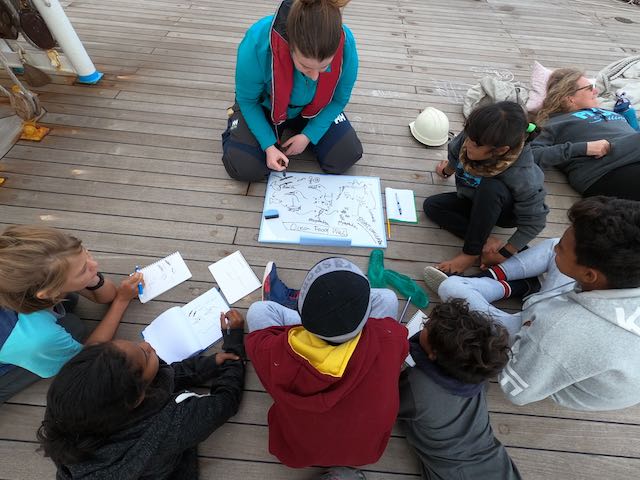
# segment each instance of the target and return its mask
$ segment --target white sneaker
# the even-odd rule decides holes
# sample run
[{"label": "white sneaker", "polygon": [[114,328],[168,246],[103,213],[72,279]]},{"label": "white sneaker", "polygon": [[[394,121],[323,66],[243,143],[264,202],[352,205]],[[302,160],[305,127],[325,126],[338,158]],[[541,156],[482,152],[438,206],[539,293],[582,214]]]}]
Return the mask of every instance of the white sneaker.
[{"label": "white sneaker", "polygon": [[437,294],[440,284],[448,278],[447,274],[436,268],[431,266],[424,267],[423,276],[424,280],[427,287],[435,293]]}]

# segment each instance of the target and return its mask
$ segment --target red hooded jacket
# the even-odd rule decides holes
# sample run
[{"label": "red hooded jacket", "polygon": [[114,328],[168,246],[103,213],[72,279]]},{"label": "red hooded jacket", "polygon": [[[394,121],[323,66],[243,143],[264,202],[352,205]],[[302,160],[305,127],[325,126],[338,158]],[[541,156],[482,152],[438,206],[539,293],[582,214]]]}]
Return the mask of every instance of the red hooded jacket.
[{"label": "red hooded jacket", "polygon": [[245,339],[246,350],[262,383],[275,401],[268,413],[269,435],[269,451],[287,466],[299,468],[312,465],[329,466],[355,466],[375,463],[381,456],[386,446],[399,409],[398,381],[402,364],[408,353],[407,329],[392,318],[378,319],[369,318],[356,347],[341,378],[321,373],[290,347],[287,334],[292,327],[272,327],[252,332]]}]

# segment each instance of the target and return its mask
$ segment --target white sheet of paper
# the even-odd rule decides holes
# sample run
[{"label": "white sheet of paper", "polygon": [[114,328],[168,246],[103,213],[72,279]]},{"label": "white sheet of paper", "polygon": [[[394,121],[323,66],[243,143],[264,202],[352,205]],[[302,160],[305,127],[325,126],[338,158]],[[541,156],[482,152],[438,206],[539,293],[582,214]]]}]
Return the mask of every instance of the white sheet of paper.
[{"label": "white sheet of paper", "polygon": [[261,287],[261,283],[240,251],[237,251],[232,254],[214,263],[208,267],[227,301],[230,305],[245,297],[257,289]]},{"label": "white sheet of paper", "polygon": [[[417,310],[410,320],[407,322],[406,326],[408,330],[408,338],[410,338],[420,331],[424,322],[428,321],[428,317],[420,310]],[[411,367],[414,367],[416,364],[410,353],[405,359],[405,363]]]},{"label": "white sheet of paper", "polygon": [[222,335],[220,324],[220,312],[228,311],[229,307],[215,287],[181,307],[173,307],[162,313],[142,331],[143,338],[152,345],[161,359],[168,363],[180,361],[190,357],[204,350],[220,339]]},{"label": "white sheet of paper", "polygon": [[172,307],[160,315],[145,328],[142,332],[144,339],[155,349],[158,356],[168,364],[183,360],[189,357],[202,349],[199,340],[191,328],[184,328],[185,318],[181,307]]},{"label": "white sheet of paper", "polygon": [[385,190],[385,199],[387,218],[391,221],[395,221],[413,223],[418,223],[414,192],[411,190],[396,189],[388,187]]},{"label": "white sheet of paper", "polygon": [[144,276],[144,287],[143,294],[139,296],[140,302],[145,303],[149,301],[174,287],[192,277],[192,275],[179,252],[176,252],[156,262],[140,269]]},{"label": "white sheet of paper", "polygon": [[220,312],[225,313],[229,310],[229,306],[225,301],[217,288],[213,288],[198,297],[182,307],[183,314],[200,343],[200,349],[203,350],[222,338],[222,334],[220,324]]}]

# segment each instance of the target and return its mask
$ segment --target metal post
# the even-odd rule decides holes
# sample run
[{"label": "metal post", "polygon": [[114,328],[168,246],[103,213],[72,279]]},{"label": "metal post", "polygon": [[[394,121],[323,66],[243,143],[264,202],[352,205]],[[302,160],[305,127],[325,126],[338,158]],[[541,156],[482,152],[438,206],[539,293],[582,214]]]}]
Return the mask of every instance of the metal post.
[{"label": "metal post", "polygon": [[79,82],[87,84],[95,84],[102,78],[103,74],[96,69],[58,0],[33,0],[33,3],[43,18],[52,34],[77,73]]}]

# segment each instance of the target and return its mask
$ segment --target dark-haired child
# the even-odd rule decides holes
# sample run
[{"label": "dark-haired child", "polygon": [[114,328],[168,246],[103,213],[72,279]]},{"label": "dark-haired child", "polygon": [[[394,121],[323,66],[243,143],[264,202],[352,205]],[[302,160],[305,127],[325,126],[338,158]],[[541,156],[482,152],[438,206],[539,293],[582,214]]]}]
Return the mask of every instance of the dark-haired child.
[{"label": "dark-haired child", "polygon": [[[438,292],[442,299],[461,297],[468,301],[472,309],[494,315],[501,323],[510,324],[511,333],[519,332],[515,338],[512,357],[500,377],[501,387],[511,401],[520,405],[550,397],[559,405],[578,410],[610,410],[628,407],[640,403],[640,250],[640,202],[599,196],[585,199],[573,205],[568,214],[571,225],[560,239],[547,240],[490,269],[494,278],[472,278],[450,277],[440,285]],[[521,314],[511,315],[492,307],[489,303],[503,297],[512,281],[538,275],[544,275],[540,291],[526,299]]]},{"label": "dark-haired child", "polygon": [[495,438],[490,424],[485,392],[487,380],[501,371],[508,360],[509,336],[505,329],[481,313],[471,311],[463,300],[455,299],[435,307],[420,333],[410,338],[410,351],[416,365],[403,373],[400,382],[401,405],[398,419],[406,431],[408,441],[420,458],[423,478],[445,479],[462,478],[489,480],[515,480],[521,478],[503,445]]},{"label": "dark-haired child", "polygon": [[[160,362],[153,348],[146,342],[138,343],[116,340],[87,347],[66,364],[52,382],[48,395],[44,420],[38,432],[38,438],[46,455],[57,465],[57,480],[127,480],[150,479],[157,480],[198,479],[197,445],[236,413],[240,402],[244,383],[243,346],[243,318],[239,312],[232,310],[220,317],[225,351],[209,357],[199,356],[169,365]],[[210,381],[214,380],[208,394],[200,395],[185,389]]]},{"label": "dark-haired child", "polygon": [[[456,192],[439,194],[427,198],[424,202],[424,210],[427,216],[440,226],[464,240],[463,251],[452,259],[440,263],[437,267],[447,273],[462,273],[476,262],[480,256],[483,264],[488,266],[499,263],[522,249],[544,228],[548,209],[544,202],[546,193],[543,186],[544,176],[542,171],[535,163],[529,146],[525,141],[527,136],[528,120],[522,107],[515,103],[506,101],[478,108],[471,113],[465,124],[464,131],[454,138],[448,146],[448,160],[444,160],[436,167],[436,173],[444,179],[455,174]],[[495,225],[502,227],[516,227],[516,230],[506,243],[489,236]]]}]

